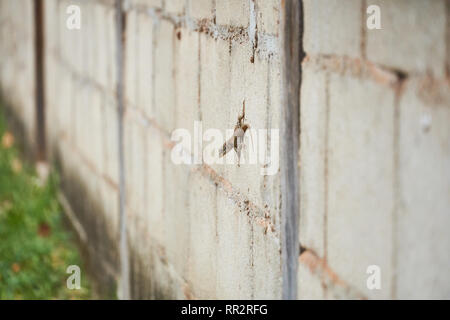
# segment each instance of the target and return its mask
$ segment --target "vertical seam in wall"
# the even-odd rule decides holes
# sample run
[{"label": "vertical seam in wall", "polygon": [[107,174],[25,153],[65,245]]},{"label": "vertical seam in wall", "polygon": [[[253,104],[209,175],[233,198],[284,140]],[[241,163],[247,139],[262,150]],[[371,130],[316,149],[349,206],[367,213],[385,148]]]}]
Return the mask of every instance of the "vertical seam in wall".
[{"label": "vertical seam in wall", "polygon": [[361,55],[363,59],[366,59],[366,25],[365,21],[366,7],[367,5],[366,0],[362,0],[361,7],[361,34],[360,45]]},{"label": "vertical seam in wall", "polygon": [[[212,0],[212,9],[213,21],[215,25],[216,23],[216,0]],[[193,0],[195,1],[197,0]]]},{"label": "vertical seam in wall", "polygon": [[249,0],[249,12],[250,10],[249,22],[248,33],[252,47],[252,55],[250,59],[251,63],[254,63],[255,59],[255,55],[258,44],[258,32],[257,15],[255,1],[256,0]]},{"label": "vertical seam in wall", "polygon": [[[324,255],[323,259],[326,265],[328,262],[328,200],[329,180],[328,173],[329,165],[328,167],[329,159],[329,133],[330,111],[330,96],[329,92],[330,78],[330,74],[326,72],[325,85],[325,124],[324,131],[325,129],[324,140],[324,195],[323,230],[323,245]],[[325,283],[324,273],[321,280],[323,289],[323,293],[325,298],[327,297],[328,293],[327,287]]]},{"label": "vertical seam in wall", "polygon": [[281,138],[280,152],[284,155],[281,159],[280,165],[282,198],[281,213],[281,234],[282,254],[281,258],[282,278],[282,299],[297,299],[297,278],[299,247],[298,223],[299,217],[299,187],[298,162],[300,130],[300,105],[299,100],[300,96],[301,66],[300,62],[304,55],[302,44],[303,22],[303,1],[281,1],[281,33],[282,37],[281,64],[282,73],[281,116],[280,120]]},{"label": "vertical seam in wall", "polygon": [[37,144],[36,157],[39,162],[46,159],[46,145],[45,122],[45,79],[44,56],[44,39],[45,35],[44,24],[44,4],[43,0],[35,0],[34,5],[35,41],[34,45],[35,45],[35,89],[36,108],[35,123],[36,140]]},{"label": "vertical seam in wall", "polygon": [[447,79],[450,78],[450,1],[446,1],[445,5],[446,7],[446,30],[445,34],[446,42],[446,55],[447,59],[446,64],[446,75]]},{"label": "vertical seam in wall", "polygon": [[126,209],[125,181],[124,146],[124,130],[123,126],[124,106],[124,63],[125,33],[126,23],[125,14],[122,10],[122,0],[115,0],[116,20],[116,40],[117,50],[116,55],[117,77],[117,96],[118,128],[118,150],[119,172],[119,234],[120,232],[119,246],[121,273],[120,282],[120,299],[130,299],[129,262],[129,258],[127,240],[127,228]]}]

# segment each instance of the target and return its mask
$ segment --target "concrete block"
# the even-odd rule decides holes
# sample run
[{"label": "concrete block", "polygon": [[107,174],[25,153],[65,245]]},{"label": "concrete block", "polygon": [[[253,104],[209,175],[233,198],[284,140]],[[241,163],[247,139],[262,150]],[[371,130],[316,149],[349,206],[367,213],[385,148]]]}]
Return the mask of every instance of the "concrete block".
[{"label": "concrete block", "polygon": [[173,25],[169,22],[163,20],[158,26],[156,33],[155,63],[154,68],[155,76],[154,80],[155,100],[155,117],[157,121],[167,132],[171,132],[174,128],[175,122],[175,116],[174,81],[174,69],[173,46],[175,34]]},{"label": "concrete block", "polygon": [[[364,295],[370,298],[389,298],[391,293],[393,231],[394,187],[394,91],[369,80],[365,80],[332,74],[329,81],[329,112],[327,170],[326,176],[327,190],[326,206],[327,254],[326,259],[329,265],[339,276]],[[368,276],[365,271],[370,264],[380,266],[382,274],[380,290],[368,290],[366,283]]]},{"label": "concrete block", "polygon": [[102,43],[98,43],[101,41],[98,34],[98,26],[102,21],[96,11],[101,9],[100,5],[93,2],[87,2],[80,9],[83,14],[81,22],[81,29],[78,31],[76,29],[72,32],[77,32],[82,31],[82,39],[80,40],[83,44],[83,49],[82,54],[83,58],[80,73],[92,81],[98,82],[99,75],[98,60],[98,46]]},{"label": "concrete block", "polygon": [[[69,30],[66,26],[66,21],[67,13],[65,12],[66,8],[64,8],[64,28],[68,31],[69,35],[66,44],[66,54],[65,61],[71,66],[72,70],[76,73],[86,75],[85,71],[87,70],[87,45],[88,41],[86,40],[91,36],[88,32],[88,28],[86,27],[83,28],[83,20],[81,23],[81,27],[78,31],[78,29]],[[82,2],[84,3],[80,3],[80,8],[81,12],[85,12],[89,11],[87,2]]]},{"label": "concrete block", "polygon": [[267,231],[265,227],[258,224],[253,221],[251,224],[252,228],[252,233],[251,240],[253,277],[253,289],[252,298],[257,299],[281,299],[282,295],[281,253],[280,239],[278,238],[278,234]]},{"label": "concrete block", "polygon": [[301,125],[300,146],[300,207],[299,230],[300,242],[302,246],[313,250],[322,258],[325,252],[324,233],[326,230],[324,225],[326,212],[325,203],[326,194],[325,179],[325,157],[327,149],[326,143],[327,111],[327,91],[328,86],[327,81],[328,77],[326,72],[317,70],[313,65],[307,63],[303,65],[302,80],[302,85],[300,95],[300,121]]},{"label": "concrete block", "polygon": [[124,141],[125,143],[125,157],[126,175],[127,197],[127,205],[134,214],[139,214],[144,211],[145,179],[145,171],[146,171],[144,158],[146,153],[144,142],[144,131],[140,124],[135,121],[132,117],[127,117],[125,123],[126,124]]},{"label": "concrete block", "polygon": [[73,87],[70,76],[61,68],[59,73],[60,81],[60,89],[58,93],[57,92],[58,98],[58,102],[57,107],[58,113],[58,117],[60,124],[61,130],[69,135],[71,126],[73,124],[73,120],[71,116],[72,106],[73,101],[72,97],[73,93]]},{"label": "concrete block", "polygon": [[[163,0],[133,0],[131,1],[130,1],[132,5],[138,5],[151,7],[158,8],[162,8],[163,4]],[[173,1],[171,0],[168,2]]]},{"label": "concrete block", "polygon": [[50,84],[45,87],[46,114],[45,125],[48,142],[47,154],[49,159],[53,157],[52,153],[55,149],[55,148],[60,127],[59,119],[58,118],[59,114],[58,107],[58,93],[60,90],[60,84],[61,78],[58,77],[58,66],[52,56],[47,55],[44,63],[45,65],[45,71],[47,78],[47,83]]},{"label": "concrete block", "polygon": [[89,92],[92,88],[82,86],[77,81],[74,85],[74,101],[71,112],[74,116],[73,131],[68,133],[70,137],[75,144],[78,149],[86,156],[86,143],[85,134],[88,130],[90,117],[86,113],[87,107],[90,103],[90,99]]},{"label": "concrete block", "polygon": [[101,200],[102,206],[106,215],[106,219],[105,220],[108,225],[107,229],[110,233],[110,238],[115,239],[119,239],[119,197],[118,190],[112,187],[107,183],[103,179],[100,186],[101,190]]},{"label": "concrete block", "polygon": [[190,185],[189,192],[189,242],[188,278],[195,297],[200,299],[215,298],[217,294],[216,286],[220,283],[217,278],[218,271],[225,265],[230,263],[230,261],[219,260],[221,249],[218,245],[219,229],[219,218],[217,206],[217,189],[215,185],[198,174],[191,174],[188,185]]},{"label": "concrete block", "polygon": [[[191,172],[187,166],[183,164],[174,164],[171,160],[171,156],[170,151],[166,149],[163,153],[163,199],[164,203],[163,208],[164,229],[165,231],[163,243],[165,247],[167,259],[172,264],[175,271],[185,279],[189,279],[188,274],[191,262],[195,265],[194,269],[198,271],[204,266],[198,266],[196,262],[189,261],[192,246],[197,248],[203,246],[195,240],[194,244],[191,243],[192,234],[198,232],[198,238],[202,238],[209,246],[209,237],[200,231],[207,227],[204,221],[196,220],[192,218],[191,206],[197,206],[192,204],[189,189],[198,187],[191,184]],[[197,204],[202,208],[207,208],[209,203],[207,194],[200,193],[204,196],[195,200],[201,204]],[[190,188],[180,188],[174,189],[174,186],[188,186],[189,184]],[[204,213],[210,215],[211,206]],[[195,249],[194,252],[199,253]],[[201,223],[201,226],[196,225]]]},{"label": "concrete block", "polygon": [[57,1],[50,0],[52,1],[46,1],[44,8],[45,16],[46,18],[44,24],[45,22],[46,38],[46,47],[52,49],[50,50],[56,49],[57,45],[56,39],[58,38],[58,34],[59,30],[56,28],[52,28],[56,25],[54,25],[55,21],[55,16],[58,12],[58,7],[57,9],[58,4]]},{"label": "concrete block", "polygon": [[200,61],[201,65],[200,84],[200,97],[203,125],[206,128],[222,128],[227,124],[229,103],[230,87],[230,61],[228,43],[221,40],[215,40],[207,35],[200,34]]},{"label": "concrete block", "polygon": [[123,120],[123,127],[124,161],[124,174],[126,178],[125,181],[125,190],[127,210],[132,209],[130,210],[134,211],[136,201],[134,193],[135,191],[133,185],[134,181],[133,180],[134,176],[133,171],[133,154],[134,132],[133,134],[134,125],[132,117],[127,113]]},{"label": "concrete block", "polygon": [[216,20],[217,24],[222,25],[233,26],[246,27],[249,25],[250,11],[249,1],[235,0],[216,0]]},{"label": "concrete block", "polygon": [[278,0],[256,0],[257,15],[257,19],[258,31],[269,34],[278,35],[279,24],[280,22],[280,6],[281,2]]},{"label": "concrete block", "polygon": [[133,193],[136,202],[134,208],[137,214],[142,215],[143,212],[145,212],[146,203],[145,199],[146,195],[146,169],[146,161],[147,156],[145,128],[141,124],[137,123],[133,123],[132,160],[132,171],[133,175],[132,179],[133,183],[132,187]]},{"label": "concrete block", "polygon": [[139,40],[137,36],[139,26],[138,23],[138,14],[134,11],[127,12],[126,43],[124,60],[125,59],[124,78],[124,93],[126,105],[130,104],[131,106],[136,107],[137,105],[137,87],[136,85],[137,81],[138,69],[139,67],[137,58],[138,52],[138,46]]},{"label": "concrete block", "polygon": [[147,285],[151,288],[145,293],[149,298],[156,299],[187,299],[186,293],[189,292],[189,288],[185,283],[174,271],[172,267],[165,258],[164,253],[164,249],[156,245],[152,245],[146,256],[140,256],[144,274],[146,275],[147,282],[140,285]]},{"label": "concrete block", "polygon": [[[424,88],[419,81],[413,79],[408,81],[400,102],[399,172],[400,190],[400,203],[398,217],[398,227],[396,236],[398,243],[398,251],[396,276],[397,280],[397,299],[448,299],[450,295],[450,281],[446,275],[450,262],[450,237],[448,231],[450,220],[449,210],[450,206],[450,108],[450,97],[447,84],[436,84],[430,88]],[[438,91],[438,99],[434,101],[423,99],[422,95],[431,91]]]},{"label": "concrete block", "polygon": [[95,44],[94,54],[96,54],[95,60],[97,65],[97,69],[96,80],[105,90],[108,86],[108,64],[113,64],[113,61],[107,58],[109,54],[106,50],[111,46],[115,44],[115,42],[107,43],[108,39],[107,35],[108,21],[108,11],[109,9],[102,5],[95,5],[95,20],[98,23],[95,23],[96,33],[97,40]]},{"label": "concrete block", "polygon": [[[228,43],[222,40],[215,40],[209,36],[204,34],[200,34],[200,62],[201,66],[200,75],[200,109],[203,131],[204,132],[210,128],[220,129],[225,137],[225,131],[230,125],[228,121],[228,115],[230,107],[230,60]],[[210,166],[219,173],[223,173],[224,169],[224,165],[214,164]]]},{"label": "concrete block", "polygon": [[[281,82],[279,64],[276,60],[270,60],[268,66],[268,86],[267,101],[268,101],[265,127],[268,129],[279,129],[281,106],[280,90]],[[276,229],[280,221],[279,215],[280,213],[281,200],[280,195],[281,192],[280,187],[280,175],[276,173],[272,175],[263,176],[261,192],[263,207],[269,210],[272,221],[276,227]],[[272,149],[272,139],[276,139],[269,130],[268,132],[268,137],[266,141],[268,148]],[[278,156],[281,158],[280,150],[278,150]],[[278,173],[279,171],[279,163],[278,165]],[[266,150],[267,153],[270,150]]]},{"label": "concrete block", "polygon": [[137,92],[138,96],[137,103],[139,109],[143,110],[146,116],[150,118],[154,117],[152,101],[153,97],[153,48],[152,44],[153,40],[153,22],[147,15],[139,14],[138,17],[139,31],[137,44],[138,48],[137,54],[138,58],[137,83]]},{"label": "concrete block", "polygon": [[361,25],[362,17],[361,0],[354,0],[346,1],[344,6],[341,1],[335,0],[305,0],[303,4],[304,8],[304,30],[303,41],[304,49],[307,54],[322,54],[345,55],[356,57],[362,56],[360,50],[361,44]]},{"label": "concrete block", "polygon": [[216,292],[216,299],[251,299],[254,294],[255,283],[254,276],[254,272],[252,269],[253,247],[251,242],[252,238],[252,226],[248,216],[238,208],[233,200],[227,198],[225,194],[218,189],[217,196],[217,208],[215,210],[217,217],[217,236],[215,253],[217,254],[217,266],[221,266],[217,269]]},{"label": "concrete block", "polygon": [[165,11],[169,13],[173,13],[174,14],[179,15],[183,14],[185,10],[186,0],[171,0],[165,2]]},{"label": "concrete block", "polygon": [[58,23],[58,27],[60,28],[59,39],[60,47],[60,51],[59,51],[61,59],[65,61],[67,56],[66,51],[67,53],[68,49],[67,43],[69,39],[73,34],[69,33],[70,30],[66,27],[66,19],[67,14],[66,13],[66,9],[68,5],[68,1],[60,1],[58,7],[59,11],[57,17],[59,18]]},{"label": "concrete block", "polygon": [[156,130],[148,127],[146,134],[147,148],[147,156],[146,163],[147,171],[146,176],[147,186],[146,184],[147,191],[146,198],[147,207],[145,216],[148,218],[146,223],[151,241],[156,241],[160,246],[164,244],[166,232],[164,222],[164,214],[163,210],[164,206],[164,196],[163,192],[164,188],[163,155],[163,146],[161,138]]},{"label": "concrete block", "polygon": [[214,9],[212,0],[197,0],[193,1],[189,1],[190,7],[190,16],[195,19],[212,19],[213,17],[213,13]]},{"label": "concrete block", "polygon": [[106,29],[106,35],[107,39],[106,43],[107,47],[105,48],[106,54],[104,58],[108,61],[107,66],[107,80],[108,78],[107,86],[108,92],[111,94],[116,91],[117,83],[117,69],[116,56],[117,50],[116,41],[116,34],[115,11],[109,8],[107,9]]},{"label": "concrete block", "polygon": [[424,2],[419,0],[409,1],[404,0],[394,1],[377,1],[370,2],[379,6],[381,11],[381,30],[367,30],[367,58],[372,61],[392,68],[399,69],[405,72],[420,72],[424,73],[430,71],[437,77],[443,77],[445,73],[446,57],[446,46],[445,42],[446,26],[445,1],[430,1]]},{"label": "concrete block", "polygon": [[106,104],[104,109],[105,113],[104,122],[105,120],[105,142],[106,164],[105,162],[106,170],[106,174],[114,183],[118,184],[119,180],[118,175],[118,135],[118,115],[114,105]]},{"label": "concrete block", "polygon": [[199,63],[200,55],[199,40],[200,36],[198,33],[189,31],[184,29],[177,30],[177,39],[175,48],[176,52],[176,72],[175,76],[176,96],[176,128],[186,128],[193,136],[194,130],[194,121],[200,121],[200,83],[201,69]]},{"label": "concrete block", "polygon": [[268,69],[269,76],[268,82],[269,90],[268,96],[269,106],[269,113],[267,121],[269,128],[279,128],[280,123],[281,111],[281,81],[281,65],[279,59],[270,59]]},{"label": "concrete block", "polygon": [[93,90],[91,104],[88,117],[91,118],[91,131],[87,132],[88,141],[90,141],[91,145],[89,154],[99,173],[103,173],[105,170],[105,140],[106,140],[104,127],[104,103],[102,94],[97,90]]},{"label": "concrete block", "polygon": [[297,288],[297,298],[301,300],[317,300],[324,299],[324,289],[323,289],[320,277],[314,274],[312,274],[309,268],[303,264],[299,264],[297,276],[298,285]]},{"label": "concrete block", "polygon": [[120,238],[119,229],[119,197],[118,190],[108,183],[103,179],[99,179],[99,195],[98,208],[100,208],[102,216],[100,222],[100,231],[108,241],[103,241],[101,246],[102,250],[102,254],[105,258],[105,262],[113,265],[117,265],[119,261],[118,254],[118,248],[119,244],[118,239]]}]

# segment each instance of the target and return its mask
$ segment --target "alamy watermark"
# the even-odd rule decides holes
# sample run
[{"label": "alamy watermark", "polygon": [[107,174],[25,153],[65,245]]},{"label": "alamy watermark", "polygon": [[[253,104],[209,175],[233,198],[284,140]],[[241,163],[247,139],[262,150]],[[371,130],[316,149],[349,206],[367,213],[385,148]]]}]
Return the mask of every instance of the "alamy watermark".
[{"label": "alamy watermark", "polygon": [[367,279],[366,281],[366,285],[369,290],[375,290],[373,289],[380,290],[381,288],[381,268],[377,265],[369,265],[366,270],[366,273],[370,275]]},{"label": "alamy watermark", "polygon": [[67,29],[72,30],[77,29],[81,29],[81,10],[79,6],[77,5],[70,5],[66,8],[66,12],[69,16],[67,17],[66,24]]},{"label": "alamy watermark", "polygon": [[368,15],[366,22],[367,28],[370,30],[377,29],[381,29],[381,11],[379,6],[377,5],[369,5],[367,8],[366,12]]},{"label": "alamy watermark", "polygon": [[81,288],[81,271],[79,266],[75,265],[71,265],[67,267],[66,272],[66,273],[71,274],[66,281],[66,284],[67,288],[72,290]]}]

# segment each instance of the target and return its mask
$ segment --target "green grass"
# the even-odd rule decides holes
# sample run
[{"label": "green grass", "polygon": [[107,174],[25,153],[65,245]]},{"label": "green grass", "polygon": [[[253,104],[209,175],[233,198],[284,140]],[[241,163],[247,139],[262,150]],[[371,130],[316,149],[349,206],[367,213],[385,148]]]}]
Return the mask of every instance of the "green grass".
[{"label": "green grass", "polygon": [[[20,161],[14,142],[11,146],[12,136],[7,131],[3,111],[0,105],[0,299],[89,299],[91,294],[86,277],[84,273],[80,256],[74,243],[74,235],[63,227],[63,214],[57,200],[57,177],[52,173],[45,183],[41,183],[32,167]],[[69,290],[66,285],[66,281],[70,274],[65,273],[68,265],[78,265],[81,269],[81,290]]]}]

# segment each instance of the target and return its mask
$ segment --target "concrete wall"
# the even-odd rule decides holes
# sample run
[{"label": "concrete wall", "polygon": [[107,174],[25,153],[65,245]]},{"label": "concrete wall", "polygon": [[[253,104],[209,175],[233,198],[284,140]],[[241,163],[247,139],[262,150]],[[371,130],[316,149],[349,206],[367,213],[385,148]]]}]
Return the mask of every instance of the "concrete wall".
[{"label": "concrete wall", "polygon": [[[450,18],[448,1],[347,1],[343,6],[341,1],[304,0],[304,49],[307,55],[302,64],[301,111],[300,184],[301,188],[300,241],[306,250],[301,257],[298,278],[299,298],[335,298],[361,296],[372,298],[450,298],[450,279],[446,274],[450,264],[450,237],[448,230],[450,223],[450,139],[449,50]],[[369,30],[366,26],[366,8],[373,3],[381,8],[381,30]],[[369,265],[378,265],[381,269],[381,290],[368,290],[366,286],[366,270]],[[306,270],[315,271],[313,277]]]},{"label": "concrete wall", "polygon": [[[169,159],[173,142],[169,138],[174,128],[186,128],[193,134],[194,120],[202,121],[204,131],[209,128],[233,129],[245,98],[247,119],[253,128],[278,128],[279,101],[278,12],[278,3],[265,1],[260,3],[217,1],[215,7],[211,1],[138,1],[125,1],[124,6],[126,24],[124,42],[124,82],[125,94],[124,139],[127,229],[130,264],[131,298],[281,298],[280,287],[279,176],[260,176],[259,166],[245,165],[240,166],[176,165]],[[118,278],[118,210],[117,201],[119,193],[116,89],[117,77],[114,7],[111,1],[80,1],[82,29],[69,31],[65,26],[67,15],[64,11],[72,1],[46,1],[47,45],[46,65],[48,85],[47,98],[49,136],[62,169],[64,192],[86,232],[88,245],[111,273],[112,278]],[[248,35],[250,23],[256,31]]]},{"label": "concrete wall", "polygon": [[[89,252],[91,270],[98,276],[105,291],[114,291],[121,278],[119,258],[120,212],[118,83],[124,86],[124,167],[130,286],[131,298],[282,298],[281,174],[263,176],[256,165],[175,165],[171,160],[171,132],[178,127],[194,132],[194,120],[202,121],[203,128],[233,129],[245,98],[247,122],[255,129],[280,127],[282,83],[281,18],[284,3],[278,0],[142,0],[124,1],[123,77],[120,77],[115,3],[111,0],[81,1],[45,0],[45,72],[46,126],[49,158],[58,166],[62,179],[61,201]],[[449,1],[363,1],[303,0],[303,49],[306,55],[298,72],[301,77],[300,110],[300,201],[298,298],[450,298],[450,278],[446,273],[450,264],[450,141],[449,50],[450,46]],[[0,82],[3,93],[33,144],[34,114],[33,6],[31,1],[1,0]],[[366,9],[369,4],[380,5],[382,30],[366,29]],[[66,8],[73,3],[81,7],[81,30],[68,30]],[[378,265],[381,269],[381,290],[367,290],[367,266]],[[290,150],[280,150],[281,158]]]}]

